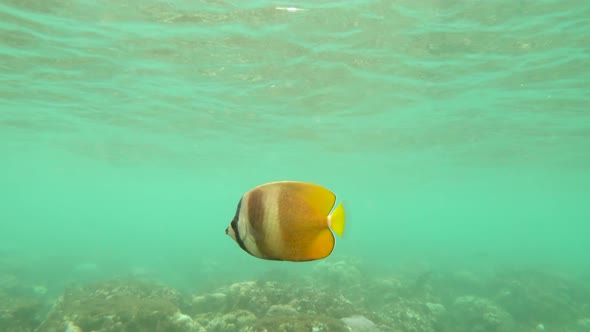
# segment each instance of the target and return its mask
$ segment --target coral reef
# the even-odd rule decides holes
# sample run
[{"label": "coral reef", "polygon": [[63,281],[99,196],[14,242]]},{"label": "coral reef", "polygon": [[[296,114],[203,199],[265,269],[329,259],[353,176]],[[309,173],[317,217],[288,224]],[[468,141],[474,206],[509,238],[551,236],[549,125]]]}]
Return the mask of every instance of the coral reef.
[{"label": "coral reef", "polygon": [[568,277],[542,270],[504,269],[489,275],[466,270],[460,271],[406,270],[371,276],[354,258],[339,261],[322,261],[306,274],[289,277],[283,270],[273,270],[257,280],[238,280],[224,284],[181,291],[141,276],[123,279],[114,279],[70,285],[57,299],[50,284],[21,277],[15,268],[0,267],[0,332],[111,332],[120,331],[221,332],[483,332],[542,331],[590,332],[590,291],[587,285]]},{"label": "coral reef", "polygon": [[0,290],[0,331],[7,332],[20,332],[31,331],[37,327],[42,321],[40,314],[43,310],[43,302],[38,298],[27,296],[10,295]]},{"label": "coral reef", "polygon": [[209,294],[194,296],[193,301],[192,314],[199,323],[206,327],[208,331],[349,331],[344,322],[339,319],[359,312],[352,303],[341,294],[321,287],[316,284],[308,284],[282,283],[269,281],[263,282],[249,281],[236,283],[217,290]]},{"label": "coral reef", "polygon": [[494,290],[496,301],[504,307],[516,320],[531,324],[542,322],[546,325],[563,325],[574,321],[589,314],[589,308],[590,290],[574,281],[569,279],[564,276],[546,271],[520,269],[506,269],[498,273],[493,280],[490,288]]},{"label": "coral reef", "polygon": [[180,309],[184,303],[181,295],[172,288],[133,280],[114,280],[114,281],[94,283],[81,287],[67,289],[63,295],[57,301],[47,318],[39,328],[38,332],[65,331],[94,331],[99,332],[132,331],[159,331],[182,332],[204,331],[192,318],[182,313]]},{"label": "coral reef", "polygon": [[47,309],[49,301],[47,294],[47,289],[45,286],[32,284],[23,279],[18,276],[18,269],[13,267],[12,262],[4,261],[0,258],[0,264],[7,264],[5,265],[0,265],[0,331],[7,332],[11,332],[32,331],[43,321],[43,315]]},{"label": "coral reef", "polygon": [[482,298],[471,296],[461,296],[457,298],[449,309],[449,314],[446,318],[447,322],[446,330],[459,332],[463,331],[468,332],[484,332],[491,331],[496,332],[513,331],[512,316],[489,300]]}]

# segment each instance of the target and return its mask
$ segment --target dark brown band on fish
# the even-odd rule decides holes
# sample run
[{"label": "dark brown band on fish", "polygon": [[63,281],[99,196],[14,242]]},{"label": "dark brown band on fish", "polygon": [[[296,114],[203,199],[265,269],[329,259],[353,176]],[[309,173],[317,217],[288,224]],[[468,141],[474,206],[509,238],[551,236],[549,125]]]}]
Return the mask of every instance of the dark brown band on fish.
[{"label": "dark brown band on fish", "polygon": [[256,248],[262,255],[267,255],[269,251],[266,244],[266,213],[266,209],[269,205],[265,201],[266,197],[264,192],[260,190],[254,190],[248,194],[248,219],[255,242]]},{"label": "dark brown band on fish", "polygon": [[[289,214],[282,214],[281,212],[285,211],[289,211],[289,206],[293,206],[293,197],[288,190],[281,190],[278,195],[277,201],[278,209],[278,221],[282,228],[288,228],[290,224],[295,225],[291,219]],[[289,248],[292,244],[293,238],[293,234],[290,232],[280,232],[281,241]]]},{"label": "dark brown band on fish", "polygon": [[258,232],[262,231],[263,223],[264,221],[265,207],[263,203],[263,193],[257,190],[253,190],[248,198],[248,219],[251,226]]},{"label": "dark brown band on fish", "polygon": [[236,213],[231,223],[231,226],[234,232],[236,241],[242,249],[250,254],[251,254],[249,250],[246,247],[239,232],[238,221],[239,223],[239,216],[241,208],[242,199],[240,199],[240,200],[237,207]]}]

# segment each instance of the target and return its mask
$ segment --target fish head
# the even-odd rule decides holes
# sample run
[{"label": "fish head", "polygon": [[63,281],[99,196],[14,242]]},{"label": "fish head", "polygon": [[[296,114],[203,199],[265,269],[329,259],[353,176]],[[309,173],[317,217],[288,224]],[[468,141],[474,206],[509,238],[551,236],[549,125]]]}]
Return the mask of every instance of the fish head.
[{"label": "fish head", "polygon": [[225,233],[229,236],[235,241],[236,241],[236,237],[235,232],[231,225],[226,228]]}]

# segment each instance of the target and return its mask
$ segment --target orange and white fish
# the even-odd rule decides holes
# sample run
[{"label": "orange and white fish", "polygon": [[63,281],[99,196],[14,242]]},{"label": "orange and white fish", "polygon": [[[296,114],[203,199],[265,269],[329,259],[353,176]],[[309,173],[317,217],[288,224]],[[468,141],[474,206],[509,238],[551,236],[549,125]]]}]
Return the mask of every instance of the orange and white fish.
[{"label": "orange and white fish", "polygon": [[335,243],[335,238],[332,231],[341,237],[344,231],[345,223],[345,214],[342,202],[332,211],[336,201],[335,193],[319,185],[309,183],[292,181],[279,181],[264,184],[254,188],[243,195],[238,204],[236,213],[229,227],[226,228],[226,234],[233,238],[244,251],[256,257],[271,260],[296,261],[310,261],[324,258],[332,253]]}]

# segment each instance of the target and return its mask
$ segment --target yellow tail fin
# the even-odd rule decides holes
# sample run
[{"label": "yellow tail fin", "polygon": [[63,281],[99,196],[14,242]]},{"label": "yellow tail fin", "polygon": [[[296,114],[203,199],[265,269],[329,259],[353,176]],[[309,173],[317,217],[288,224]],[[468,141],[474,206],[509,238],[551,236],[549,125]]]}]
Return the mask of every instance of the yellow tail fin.
[{"label": "yellow tail fin", "polygon": [[330,226],[333,231],[341,237],[343,236],[343,234],[345,227],[345,212],[343,207],[343,203],[340,203],[337,207],[329,217],[330,222]]}]

